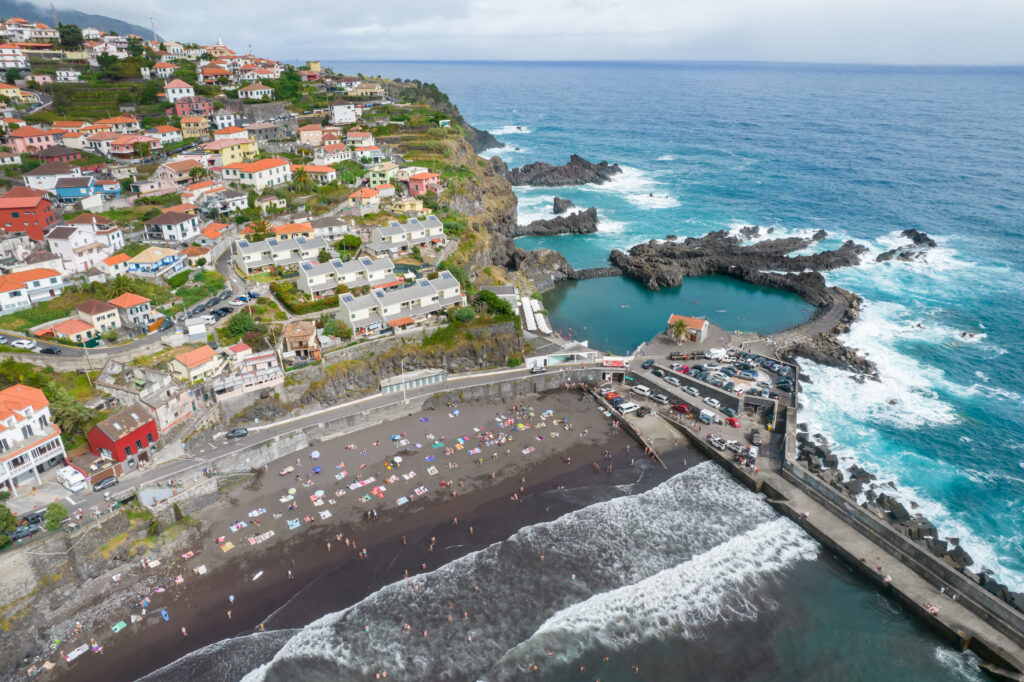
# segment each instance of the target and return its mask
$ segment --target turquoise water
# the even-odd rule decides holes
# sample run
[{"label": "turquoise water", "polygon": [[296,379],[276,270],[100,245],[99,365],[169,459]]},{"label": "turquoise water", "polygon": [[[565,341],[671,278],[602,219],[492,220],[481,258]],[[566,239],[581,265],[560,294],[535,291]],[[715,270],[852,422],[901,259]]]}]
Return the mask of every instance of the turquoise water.
[{"label": "turquoise water", "polygon": [[772,334],[804,321],[813,314],[814,308],[794,294],[758,286],[723,276],[707,276],[685,279],[681,287],[651,291],[632,279],[615,277],[563,282],[544,295],[543,300],[552,327],[567,337],[590,340],[592,346],[618,354],[628,353],[666,327],[668,317],[673,313],[705,318],[727,330]]}]

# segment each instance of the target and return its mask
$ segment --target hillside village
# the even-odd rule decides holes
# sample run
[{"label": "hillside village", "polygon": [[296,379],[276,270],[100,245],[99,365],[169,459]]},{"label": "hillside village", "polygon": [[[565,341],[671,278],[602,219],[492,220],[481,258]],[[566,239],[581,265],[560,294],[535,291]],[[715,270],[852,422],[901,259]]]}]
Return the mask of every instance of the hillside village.
[{"label": "hillside village", "polygon": [[[447,98],[432,85],[337,73],[315,61],[297,66],[234,51],[223,43],[203,45],[108,33],[84,26],[48,26],[11,17],[0,25],[2,148],[0,156],[0,353],[0,373],[9,387],[0,401],[15,418],[2,434],[18,454],[1,462],[0,489],[16,497],[45,484],[47,470],[70,461],[96,481],[160,460],[161,449],[183,443],[196,429],[255,409],[287,413],[283,391],[294,397],[305,386],[323,399],[325,378],[335,397],[375,391],[394,373],[439,366],[465,368],[523,364],[522,321],[515,311],[518,291],[488,269],[491,287],[480,287],[466,276],[474,252],[487,247],[486,222],[514,210],[514,195],[499,207],[483,192],[489,165],[466,142],[471,133]],[[18,424],[43,410],[42,435],[16,433]]]}]

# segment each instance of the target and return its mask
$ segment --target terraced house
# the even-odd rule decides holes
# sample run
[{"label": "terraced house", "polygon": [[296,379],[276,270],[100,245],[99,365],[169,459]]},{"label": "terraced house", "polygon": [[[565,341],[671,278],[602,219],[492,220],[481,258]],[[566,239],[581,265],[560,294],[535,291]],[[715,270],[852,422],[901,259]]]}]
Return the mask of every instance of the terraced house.
[{"label": "terraced house", "polygon": [[18,494],[17,486],[26,483],[42,484],[39,473],[60,464],[64,459],[65,451],[60,435],[60,428],[52,422],[48,401],[40,389],[16,384],[0,391],[0,485],[14,495]]},{"label": "terraced house", "polygon": [[458,281],[451,273],[446,270],[438,273],[438,277],[433,280],[422,278],[405,287],[385,290],[377,289],[366,295],[342,294],[339,299],[339,309],[335,316],[338,321],[351,327],[355,334],[374,335],[390,329],[399,328],[419,322],[449,307],[463,305],[465,299]]},{"label": "terraced house", "polygon": [[183,242],[191,239],[199,234],[202,221],[198,215],[169,211],[146,221],[146,239],[170,242]]},{"label": "terraced house", "polygon": [[235,262],[240,271],[248,275],[277,268],[298,268],[301,264],[316,262],[320,251],[329,248],[327,241],[321,238],[308,239],[303,237],[288,239],[271,238],[264,241],[251,243],[246,240],[240,240],[235,243]]},{"label": "terraced house", "polygon": [[442,246],[446,240],[442,223],[436,216],[430,215],[423,219],[412,218],[403,224],[393,220],[388,226],[375,228],[371,231],[370,242],[367,246],[368,250],[381,254],[386,253],[398,254],[408,252],[414,247]]},{"label": "terraced house", "polygon": [[297,287],[314,299],[335,295],[342,286],[350,290],[366,286],[373,288],[386,288],[404,285],[405,279],[395,275],[393,262],[387,257],[374,259],[369,257],[362,257],[346,261],[336,259],[323,263],[307,263],[300,266]]}]

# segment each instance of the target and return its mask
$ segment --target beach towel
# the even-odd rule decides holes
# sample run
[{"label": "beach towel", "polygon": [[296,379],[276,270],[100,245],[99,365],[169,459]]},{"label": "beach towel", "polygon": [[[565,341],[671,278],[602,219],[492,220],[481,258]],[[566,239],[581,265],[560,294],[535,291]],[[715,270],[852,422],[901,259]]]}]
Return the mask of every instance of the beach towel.
[{"label": "beach towel", "polygon": [[329,510],[326,510],[319,512],[321,520],[326,520],[332,516],[331,512]]},{"label": "beach towel", "polygon": [[429,455],[425,457],[425,461],[428,462],[435,461],[436,459],[436,457],[432,455]]},{"label": "beach towel", "polygon": [[371,496],[367,494],[363,496],[360,500],[363,503],[369,502],[371,500]]},{"label": "beach towel", "polygon": [[279,498],[279,502],[283,504],[287,503],[293,500],[294,499],[294,495],[286,495]]},{"label": "beach towel", "polygon": [[127,627],[127,625],[124,621],[120,621],[114,624],[111,628],[114,633],[117,633]]},{"label": "beach towel", "polygon": [[403,439],[399,441],[399,444],[402,446],[406,446],[409,444],[409,440],[407,439]]},{"label": "beach towel", "polygon": [[469,454],[473,455],[477,455],[481,453],[481,448],[475,448],[471,450],[470,449]]},{"label": "beach towel", "polygon": [[238,523],[231,525],[230,528],[232,532],[237,532],[242,529],[247,527],[247,522],[238,522]]},{"label": "beach towel", "polygon": [[522,450],[522,454],[528,454],[536,450],[533,446],[525,448]]},{"label": "beach towel", "polygon": [[160,566],[161,563],[160,560],[152,560],[147,562],[147,567],[150,568],[154,568]]},{"label": "beach towel", "polygon": [[224,544],[220,545],[222,552],[227,552],[234,548],[234,547],[233,543],[229,541],[230,542],[225,542]]},{"label": "beach towel", "polygon": [[462,444],[458,444],[454,447],[458,450],[463,450],[464,448]]},{"label": "beach towel", "polygon": [[287,523],[289,530],[293,530],[297,529],[300,525],[300,521],[296,518],[297,519],[288,520]]},{"label": "beach towel", "polygon": [[445,445],[444,443],[440,441],[436,441],[430,446],[434,449],[436,449],[444,447]]},{"label": "beach towel", "polygon": [[317,498],[313,503],[313,505],[317,507],[319,506],[323,506],[324,504],[324,500]]},{"label": "beach towel", "polygon": [[418,495],[425,495],[428,491],[427,487],[426,486],[422,486],[420,487],[415,489],[414,492]]},{"label": "beach towel", "polygon": [[435,440],[435,438],[434,434],[427,434],[426,437],[426,439],[431,440]]},{"label": "beach towel", "polygon": [[473,427],[473,431],[476,432],[480,432],[481,429],[478,427]]},{"label": "beach towel", "polygon": [[338,489],[335,494],[336,498],[344,495],[348,492],[343,489]]},{"label": "beach towel", "polygon": [[337,480],[341,480],[347,477],[347,471],[342,470],[344,471],[342,471],[335,475],[335,479]]},{"label": "beach towel", "polygon": [[438,474],[438,470],[433,466],[430,466],[427,471],[429,475],[434,476]]},{"label": "beach towel", "polygon": [[426,417],[421,417],[420,420],[421,423],[425,423],[429,421],[430,420]]},{"label": "beach towel", "polygon": [[260,508],[249,512],[248,516],[251,518],[255,518],[267,512],[265,508]]},{"label": "beach towel", "polygon": [[181,584],[185,581],[184,580],[183,576],[179,574],[179,575],[174,578],[175,585],[176,584]]},{"label": "beach towel", "polygon": [[398,498],[396,501],[396,506],[401,506],[409,502],[409,499],[405,496]]},{"label": "beach towel", "polygon": [[407,481],[410,480],[416,476],[416,475],[415,471],[411,471],[408,473],[403,475],[402,478]]},{"label": "beach towel", "polygon": [[201,565],[193,569],[193,573],[197,576],[205,575],[207,573],[207,569],[205,565]]},{"label": "beach towel", "polygon": [[194,556],[194,552],[193,551],[189,551],[183,554],[182,553],[182,558],[187,560],[188,559],[193,557]]}]

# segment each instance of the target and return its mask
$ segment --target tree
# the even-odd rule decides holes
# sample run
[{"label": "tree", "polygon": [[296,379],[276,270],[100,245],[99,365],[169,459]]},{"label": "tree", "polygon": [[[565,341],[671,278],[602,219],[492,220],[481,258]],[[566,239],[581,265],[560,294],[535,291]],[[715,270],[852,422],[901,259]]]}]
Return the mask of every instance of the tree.
[{"label": "tree", "polygon": [[64,49],[73,50],[77,50],[81,48],[84,42],[82,31],[76,24],[68,24],[58,23],[58,31],[61,45]]},{"label": "tree", "polygon": [[687,336],[689,332],[689,328],[686,322],[682,319],[678,319],[670,325],[670,331],[672,338],[677,342],[683,341]]},{"label": "tree", "polygon": [[18,68],[12,67],[6,70],[4,77],[5,81],[9,84],[14,84],[17,79],[21,77],[21,72]]},{"label": "tree", "polygon": [[503,300],[497,295],[491,291],[483,290],[478,294],[478,300],[485,305],[488,311],[496,315],[509,315],[513,314],[512,306],[507,301]]},{"label": "tree", "polygon": [[197,259],[196,263],[198,267],[202,267],[206,265],[207,261],[208,260],[204,257],[199,257],[201,258]]},{"label": "tree", "polygon": [[127,47],[130,54],[134,57],[141,57],[144,53],[144,49],[140,40],[135,37],[130,37],[127,43]]},{"label": "tree", "polygon": [[292,186],[295,191],[306,192],[310,191],[315,187],[314,182],[304,167],[299,167],[293,172]]},{"label": "tree", "polygon": [[470,307],[462,307],[457,310],[455,314],[455,319],[460,322],[466,323],[470,322],[474,319],[476,314],[474,309]]},{"label": "tree", "polygon": [[115,298],[126,293],[134,293],[133,288],[134,284],[131,278],[126,275],[119,275],[103,285],[103,296],[108,299]]},{"label": "tree", "polygon": [[103,339],[109,342],[114,342],[118,340],[119,336],[119,332],[115,329],[110,329],[102,334]]},{"label": "tree", "polygon": [[199,179],[208,177],[211,173],[210,169],[204,166],[197,166],[189,170],[189,175],[190,179]]},{"label": "tree", "polygon": [[353,334],[352,329],[335,318],[331,317],[327,321],[323,329],[324,333],[331,336],[345,340],[351,339]]},{"label": "tree", "polygon": [[227,325],[227,329],[232,336],[240,337],[248,332],[257,331],[258,327],[251,315],[247,312],[240,312],[233,315],[229,320]]},{"label": "tree", "polygon": [[356,235],[351,234],[347,234],[334,245],[337,251],[345,260],[354,257],[362,243],[361,238]]},{"label": "tree", "polygon": [[16,518],[6,505],[0,503],[0,533],[5,535],[11,532],[15,529],[17,522]]},{"label": "tree", "polygon": [[56,501],[47,505],[44,514],[44,527],[48,530],[57,530],[63,521],[69,517],[69,513],[66,507]]},{"label": "tree", "polygon": [[260,219],[252,222],[250,226],[253,232],[251,239],[252,242],[258,242],[265,241],[270,235],[270,224],[264,219]]},{"label": "tree", "polygon": [[320,249],[318,256],[318,263],[325,263],[331,260],[332,256],[326,249]]}]

